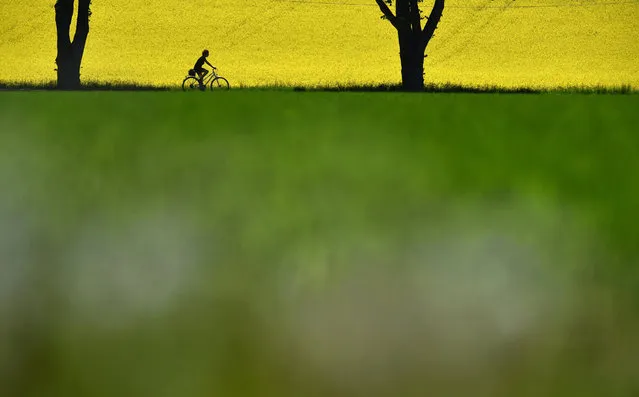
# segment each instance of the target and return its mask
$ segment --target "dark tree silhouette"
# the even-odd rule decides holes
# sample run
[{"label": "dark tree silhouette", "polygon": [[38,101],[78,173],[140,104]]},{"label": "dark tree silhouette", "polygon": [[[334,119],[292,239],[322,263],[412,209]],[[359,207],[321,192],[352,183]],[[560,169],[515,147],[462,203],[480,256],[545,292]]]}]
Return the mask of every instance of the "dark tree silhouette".
[{"label": "dark tree silhouette", "polygon": [[423,0],[395,0],[396,8],[395,15],[387,5],[392,5],[393,0],[375,0],[383,14],[383,18],[388,20],[398,31],[403,89],[410,91],[420,91],[424,89],[424,61],[426,48],[433,36],[444,10],[445,0],[435,0],[431,13],[422,29],[421,23],[422,17],[419,5]]},{"label": "dark tree silhouette", "polygon": [[73,41],[70,40],[70,31],[75,5],[75,0],[57,0],[55,4],[55,18],[57,33],[57,55],[56,59],[57,69],[57,87],[60,89],[76,89],[80,87],[80,68],[89,31],[89,18],[91,14],[90,8],[91,0],[78,0],[78,12],[76,25],[76,29]]}]

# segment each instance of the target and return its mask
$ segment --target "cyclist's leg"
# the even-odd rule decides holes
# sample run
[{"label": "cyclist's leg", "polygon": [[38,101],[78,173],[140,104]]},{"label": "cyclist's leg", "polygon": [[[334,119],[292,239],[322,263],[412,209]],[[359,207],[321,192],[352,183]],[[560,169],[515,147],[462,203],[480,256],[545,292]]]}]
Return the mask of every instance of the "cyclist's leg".
[{"label": "cyclist's leg", "polygon": [[196,69],[196,72],[200,81],[200,84],[202,84],[205,73],[204,75],[204,69],[202,68],[198,68],[200,69]]}]

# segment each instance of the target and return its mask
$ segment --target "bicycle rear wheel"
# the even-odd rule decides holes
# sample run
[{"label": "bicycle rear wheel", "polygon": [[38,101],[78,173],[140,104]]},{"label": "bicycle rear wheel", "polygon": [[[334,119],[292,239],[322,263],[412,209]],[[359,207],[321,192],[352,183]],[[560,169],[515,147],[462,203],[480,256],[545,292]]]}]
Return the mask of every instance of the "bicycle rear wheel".
[{"label": "bicycle rear wheel", "polygon": [[230,85],[228,81],[228,80],[223,77],[216,77],[210,84],[210,89],[213,91],[226,91],[230,89]]},{"label": "bicycle rear wheel", "polygon": [[192,91],[203,90],[201,89],[199,80],[195,77],[191,76],[184,79],[182,86],[183,91]]}]

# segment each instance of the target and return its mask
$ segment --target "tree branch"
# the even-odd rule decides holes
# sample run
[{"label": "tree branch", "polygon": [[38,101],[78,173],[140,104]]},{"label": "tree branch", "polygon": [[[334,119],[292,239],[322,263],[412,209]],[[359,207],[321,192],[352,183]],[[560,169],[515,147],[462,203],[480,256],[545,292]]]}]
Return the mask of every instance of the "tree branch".
[{"label": "tree branch", "polygon": [[388,6],[384,1],[385,0],[375,0],[384,16],[395,28],[399,30],[400,28],[397,19]]},{"label": "tree branch", "polygon": [[91,14],[90,9],[91,0],[79,0],[78,5],[78,14],[76,26],[76,30],[74,38],[72,45],[75,57],[79,56],[81,59],[84,50],[89,32],[89,18]]},{"label": "tree branch", "polygon": [[419,34],[421,33],[421,21],[419,9],[418,4],[418,0],[408,0],[410,10],[409,14],[412,33]]},{"label": "tree branch", "polygon": [[57,53],[56,62],[61,58],[69,51],[71,51],[71,44],[69,32],[73,14],[74,4],[74,0],[57,0],[54,7],[55,11],[55,17],[57,41]]},{"label": "tree branch", "polygon": [[422,33],[423,37],[423,42],[425,48],[433,36],[439,22],[441,18],[445,5],[445,0],[435,0],[433,8]]}]

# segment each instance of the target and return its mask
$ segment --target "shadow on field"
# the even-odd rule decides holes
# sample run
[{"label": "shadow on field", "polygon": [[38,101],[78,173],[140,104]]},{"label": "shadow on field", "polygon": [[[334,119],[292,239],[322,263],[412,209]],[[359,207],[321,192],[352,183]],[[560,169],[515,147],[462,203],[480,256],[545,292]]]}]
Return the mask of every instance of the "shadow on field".
[{"label": "shadow on field", "polygon": [[[469,86],[453,84],[426,84],[423,92],[432,93],[466,93],[489,94],[532,94],[555,93],[594,94],[627,94],[638,93],[631,86],[609,87],[603,86],[599,86],[541,88],[521,87],[481,86]],[[296,91],[317,91],[340,92],[403,92],[401,85],[338,85],[331,86],[307,87],[292,87]]]},{"label": "shadow on field", "polygon": [[[144,85],[132,82],[83,82],[80,91],[167,91],[177,89],[174,87],[151,85]],[[56,82],[52,81],[39,83],[7,82],[0,82],[0,91],[57,91]]]},{"label": "shadow on field", "polygon": [[[446,83],[448,84],[427,84],[422,92],[431,93],[465,93],[488,94],[539,94],[550,93],[573,94],[637,94],[638,90],[629,85],[615,86],[578,86],[543,88],[486,86],[471,86]],[[371,84],[367,85],[347,84],[297,86],[293,85],[275,85],[252,86],[242,85],[233,90],[249,90],[313,92],[403,92],[401,84]],[[160,85],[144,85],[132,82],[87,82],[82,84],[80,91],[178,91],[182,89],[178,86]],[[0,91],[56,90],[56,81],[38,83],[7,82],[0,81]]]}]

